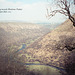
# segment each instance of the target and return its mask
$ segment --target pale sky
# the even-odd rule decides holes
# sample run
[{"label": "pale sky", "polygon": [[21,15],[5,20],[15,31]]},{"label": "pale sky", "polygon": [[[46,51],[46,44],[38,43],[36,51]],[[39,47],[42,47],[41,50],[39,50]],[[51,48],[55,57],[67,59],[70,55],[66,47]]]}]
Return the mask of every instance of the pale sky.
[{"label": "pale sky", "polygon": [[0,15],[0,21],[22,21],[35,23],[39,22],[48,23],[58,23],[63,21],[67,18],[60,16],[62,15],[58,14],[54,17],[49,20],[47,19],[49,18],[46,18],[47,11],[46,10],[48,4],[47,0],[0,0],[0,10],[3,9],[9,9],[7,8],[13,9],[17,9],[18,8],[23,10],[10,10],[12,11],[7,10],[7,13],[5,13],[1,12]]}]

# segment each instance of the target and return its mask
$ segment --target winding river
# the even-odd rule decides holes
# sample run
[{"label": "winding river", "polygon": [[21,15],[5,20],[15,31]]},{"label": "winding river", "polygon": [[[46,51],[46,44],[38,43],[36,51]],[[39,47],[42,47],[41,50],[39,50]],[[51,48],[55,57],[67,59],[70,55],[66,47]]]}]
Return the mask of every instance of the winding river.
[{"label": "winding river", "polygon": [[[15,60],[15,62],[23,65],[42,65],[51,67],[57,69],[61,71],[66,72],[65,69],[61,68],[51,65],[47,64],[43,64],[37,63],[38,64],[34,63],[23,63]],[[26,48],[26,44],[22,44],[22,48],[16,51],[16,53]]]},{"label": "winding river", "polygon": [[26,44],[22,44],[22,45],[21,49],[18,50],[14,53],[16,53],[26,48]]},{"label": "winding river", "polygon": [[34,63],[24,63],[17,61],[17,63],[24,65],[42,65],[51,67],[57,69],[61,71],[66,72],[65,69],[58,67],[52,65],[46,64]]}]

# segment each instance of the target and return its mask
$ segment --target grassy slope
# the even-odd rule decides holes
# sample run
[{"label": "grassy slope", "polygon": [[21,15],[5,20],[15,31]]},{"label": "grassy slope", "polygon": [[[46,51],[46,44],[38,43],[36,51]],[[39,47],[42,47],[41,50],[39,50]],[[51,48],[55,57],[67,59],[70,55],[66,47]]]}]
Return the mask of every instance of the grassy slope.
[{"label": "grassy slope", "polygon": [[[75,54],[74,56],[75,50],[71,51],[72,52],[68,51],[68,50],[65,46],[66,44],[70,45],[69,44],[74,46],[75,48],[75,38],[74,40],[75,36],[75,27],[73,27],[72,23],[68,20],[67,19],[64,23],[49,33],[38,40],[28,47],[26,51],[25,52],[32,56],[34,59],[35,57],[35,61],[40,61],[42,63],[48,64],[64,68],[66,67],[66,64],[75,63],[75,59],[74,61],[75,56]],[[24,55],[24,52],[23,53]]]},{"label": "grassy slope", "polygon": [[[70,52],[65,48],[66,41],[67,43],[68,44],[72,44],[72,46],[75,42],[75,38],[74,40],[75,36],[74,32],[75,34],[75,29],[72,25],[72,23],[68,20],[60,26],[55,29],[51,32],[46,35],[45,35],[41,38],[28,47],[27,50],[24,50],[20,52],[15,55],[13,55],[17,58],[14,60],[17,60],[23,62],[29,62],[27,63],[32,62],[36,62],[37,64],[39,60],[40,63],[43,63],[53,65],[59,67],[65,68],[66,63],[70,65],[70,63],[74,63],[75,65],[75,59],[74,61],[75,55],[74,56],[75,51],[74,50]],[[17,71],[14,73],[19,72],[15,75],[19,74],[20,75],[20,73],[23,74],[21,73],[28,75],[32,75],[30,74],[34,75],[33,74],[33,70],[35,69],[35,74],[38,74],[39,72],[37,72],[40,71],[40,73],[40,75],[42,75],[42,73],[45,74],[45,72],[49,73],[48,72],[49,71],[43,71],[46,70],[52,70],[51,72],[50,73],[54,74],[53,73],[52,71],[53,71],[54,71],[55,75],[56,75],[56,73],[60,75],[59,72],[51,68],[52,69],[48,69],[48,67],[40,66],[34,67],[36,66],[30,66],[29,65],[28,70],[23,67],[25,66],[18,64],[21,66],[17,66],[19,65],[15,63],[14,62],[9,60],[7,56],[6,58],[8,59],[8,62],[6,63],[2,60],[4,63],[5,64],[0,63],[3,65],[6,64],[8,65],[4,67],[6,71],[10,73],[10,71],[13,75],[14,71]],[[12,63],[14,66],[11,66]],[[3,72],[5,72],[4,70],[3,68]],[[1,64],[0,67],[2,68]],[[74,65],[69,66],[71,67]],[[13,49],[12,46],[11,49]],[[6,60],[5,57],[4,60]],[[22,66],[23,70],[21,68]],[[71,42],[73,43],[68,43]],[[11,67],[11,72],[10,70]],[[26,73],[31,73],[29,74]],[[50,74],[46,74],[48,75]],[[37,71],[36,70],[39,70]],[[24,72],[21,72],[22,71]]]},{"label": "grassy slope", "polygon": [[34,73],[34,75],[61,75],[61,72],[60,74],[59,70],[53,68],[48,66],[43,65],[39,66],[41,65],[30,65],[32,66],[27,66],[27,70]]},{"label": "grassy slope", "polygon": [[[22,23],[8,22],[0,22],[0,51],[2,51],[4,50],[5,54],[6,52],[5,51],[12,52],[19,49],[17,48],[19,47],[24,43],[28,46],[30,44],[40,37],[44,34],[48,32],[50,30],[46,31],[43,31],[46,29],[42,26],[40,26],[33,24],[26,23]],[[1,52],[0,53],[3,54]]]},{"label": "grassy slope", "polygon": [[[43,26],[39,26],[34,24],[18,23],[6,22],[8,23],[0,22],[0,75],[31,75],[27,73],[29,73],[25,68],[25,66],[14,61],[20,61],[24,58],[25,58],[25,61],[29,59],[31,59],[32,61],[33,58],[27,54],[25,53],[23,54],[27,57],[24,57],[20,59],[17,55],[17,53],[15,54],[14,55],[15,51],[19,50],[22,46],[22,44],[26,44],[27,46],[34,42],[34,41],[40,37],[44,34],[46,34],[49,30],[48,28],[48,31],[44,31],[46,30]],[[21,56],[20,54],[19,56]]]}]

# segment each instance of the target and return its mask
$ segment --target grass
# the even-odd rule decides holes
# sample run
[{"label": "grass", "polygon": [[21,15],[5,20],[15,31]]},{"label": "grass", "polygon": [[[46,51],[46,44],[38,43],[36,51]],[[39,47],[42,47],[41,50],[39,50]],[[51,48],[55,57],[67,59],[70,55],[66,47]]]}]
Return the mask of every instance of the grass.
[{"label": "grass", "polygon": [[28,65],[27,68],[28,71],[31,72],[32,72],[36,75],[38,74],[39,75],[61,75],[60,71],[54,68],[48,66],[40,65]]},{"label": "grass", "polygon": [[32,62],[26,62],[24,63],[29,63],[40,64],[40,62],[36,61]]},{"label": "grass", "polygon": [[17,48],[20,49],[22,48],[22,46],[21,44],[20,47]]},{"label": "grass", "polygon": [[33,39],[27,40],[25,44],[26,44],[27,47],[31,44],[38,39],[37,37],[37,39]]}]

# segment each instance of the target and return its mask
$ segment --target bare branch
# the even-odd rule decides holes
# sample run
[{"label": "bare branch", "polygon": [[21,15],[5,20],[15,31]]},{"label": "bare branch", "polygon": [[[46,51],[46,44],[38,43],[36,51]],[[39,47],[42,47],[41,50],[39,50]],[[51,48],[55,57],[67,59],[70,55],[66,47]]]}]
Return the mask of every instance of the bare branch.
[{"label": "bare branch", "polygon": [[66,16],[68,16],[67,12],[66,12],[63,10],[59,10],[59,13],[64,14]]},{"label": "bare branch", "polygon": [[64,6],[65,5],[65,1],[61,0],[60,0],[60,4],[61,2]]},{"label": "bare branch", "polygon": [[60,7],[58,8],[65,9],[65,8],[60,5],[60,4],[56,4]]},{"label": "bare branch", "polygon": [[47,8],[47,15],[49,16],[47,16],[49,19],[54,16],[57,12],[57,10],[56,10],[49,12]]},{"label": "bare branch", "polygon": [[[47,8],[47,12],[48,16],[49,19],[54,16],[55,16],[56,13],[60,13],[66,15],[64,16],[68,16],[71,22],[73,22],[73,26],[75,26],[75,19],[72,15],[71,17],[70,5],[70,1],[66,0],[57,0],[56,3],[57,1],[56,5],[60,7],[56,10],[56,9],[52,11],[50,9],[50,13]],[[60,8],[60,9],[59,10],[59,8]],[[74,1],[75,1],[75,0],[74,0]]]},{"label": "bare branch", "polygon": [[64,16],[69,16],[66,14],[68,13],[63,10],[56,10],[49,12],[47,8],[47,12],[49,19],[55,15],[56,13],[60,13],[66,15]]},{"label": "bare branch", "polygon": [[70,2],[68,2],[68,8],[70,8]]}]

